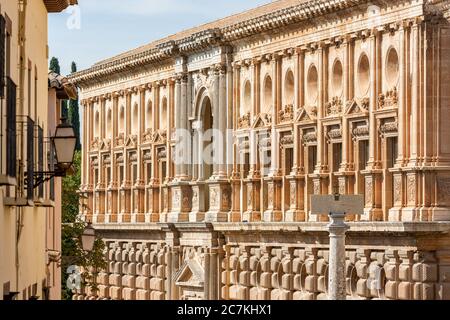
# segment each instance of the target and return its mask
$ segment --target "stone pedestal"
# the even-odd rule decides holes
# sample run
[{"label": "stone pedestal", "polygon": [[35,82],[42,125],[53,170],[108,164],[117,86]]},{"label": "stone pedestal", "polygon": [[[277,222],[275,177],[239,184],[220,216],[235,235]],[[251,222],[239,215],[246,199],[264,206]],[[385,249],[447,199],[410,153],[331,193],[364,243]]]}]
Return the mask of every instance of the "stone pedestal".
[{"label": "stone pedestal", "polygon": [[[329,175],[324,173],[322,174],[314,174],[309,176],[312,178],[313,186],[313,194],[316,195],[324,195],[329,194],[328,189],[329,179]],[[325,222],[329,221],[328,217],[324,215],[310,215],[308,219],[312,222]]]},{"label": "stone pedestal", "polygon": [[169,204],[170,200],[169,187],[165,185],[161,187],[160,192],[160,211],[161,209],[160,218],[160,222],[167,222],[168,215],[169,211]]},{"label": "stone pedestal", "polygon": [[305,176],[292,176],[288,178],[290,189],[290,195],[289,193],[290,198],[289,203],[290,201],[290,206],[289,210],[285,214],[285,222],[301,222],[305,221],[304,200]]},{"label": "stone pedestal", "polygon": [[191,186],[187,183],[181,183],[177,183],[171,184],[170,191],[171,189],[171,199],[172,201],[171,210],[167,217],[167,221],[172,223],[177,222],[189,222],[189,214],[192,208],[191,200],[192,194]]},{"label": "stone pedestal", "polygon": [[205,217],[205,202],[207,189],[208,189],[204,182],[197,182],[191,184],[192,192],[192,209],[189,215],[189,222],[200,222],[204,221]]},{"label": "stone pedestal", "polygon": [[131,222],[134,223],[144,222],[145,220],[144,209],[144,193],[145,189],[143,183],[142,181],[142,183],[138,183],[132,190],[132,196],[133,194],[132,201],[133,201],[132,206],[133,210],[132,211]]},{"label": "stone pedestal", "polygon": [[282,197],[282,178],[277,176],[278,177],[269,177],[264,179],[267,184],[267,211],[266,209],[263,216],[265,222],[280,222],[283,218],[281,209]]},{"label": "stone pedestal", "polygon": [[403,173],[396,169],[390,171],[393,172],[393,207],[389,211],[388,216],[388,220],[395,222],[402,221],[402,212],[404,204],[403,197]]},{"label": "stone pedestal", "polygon": [[127,223],[131,222],[131,188],[128,186],[124,186],[126,187],[122,187],[119,191],[119,195],[120,211],[118,218],[118,223]]},{"label": "stone pedestal", "polygon": [[328,226],[330,241],[329,267],[328,286],[328,296],[329,300],[346,300],[346,266],[345,243],[345,234],[349,227],[344,223],[345,213],[331,213],[330,216],[331,222]]},{"label": "stone pedestal", "polygon": [[261,221],[260,198],[260,194],[261,184],[259,179],[249,179],[245,180],[246,186],[246,194],[247,210],[243,214],[242,221],[252,222],[256,222]]},{"label": "stone pedestal", "polygon": [[160,189],[158,184],[150,183],[152,184],[149,184],[146,190],[146,206],[145,221],[146,223],[155,222],[159,222],[160,220],[159,209],[159,191]]},{"label": "stone pedestal", "polygon": [[205,222],[227,222],[228,218],[228,213],[231,207],[231,189],[229,184],[227,180],[218,181],[209,181],[209,199],[210,207],[208,211],[205,216]]},{"label": "stone pedestal", "polygon": [[370,170],[368,171],[363,171],[365,178],[365,203],[364,216],[361,217],[361,220],[366,221],[383,221],[383,212],[381,208],[382,194],[381,184],[382,182],[382,174],[381,170]]},{"label": "stone pedestal", "polygon": [[232,206],[231,210],[229,213],[228,218],[228,222],[241,222],[242,220],[240,201],[241,180],[237,177],[231,179],[231,188]]},{"label": "stone pedestal", "polygon": [[105,216],[105,222],[108,223],[116,223],[117,221],[118,216],[117,214],[118,210],[117,205],[117,195],[118,193],[117,188],[111,187],[112,188],[108,188],[107,193],[106,202],[107,212]]}]

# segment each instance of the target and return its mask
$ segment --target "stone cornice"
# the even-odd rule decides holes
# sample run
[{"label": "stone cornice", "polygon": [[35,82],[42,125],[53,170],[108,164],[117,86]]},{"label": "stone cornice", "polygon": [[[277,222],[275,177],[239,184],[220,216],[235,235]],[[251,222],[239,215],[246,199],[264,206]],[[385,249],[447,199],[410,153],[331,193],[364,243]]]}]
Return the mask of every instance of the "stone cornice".
[{"label": "stone cornice", "polygon": [[176,41],[173,40],[159,44],[155,47],[135,54],[131,52],[127,55],[94,66],[88,69],[75,73],[69,77],[72,82],[79,85],[83,83],[92,81],[110,74],[122,72],[128,69],[150,64],[157,63],[172,57],[204,49],[213,45],[221,45],[236,40],[251,36],[262,32],[286,26],[330,13],[346,9],[361,4],[365,3],[369,0],[308,0],[294,6],[280,9],[264,15],[221,28],[217,28],[209,29],[198,32]]}]

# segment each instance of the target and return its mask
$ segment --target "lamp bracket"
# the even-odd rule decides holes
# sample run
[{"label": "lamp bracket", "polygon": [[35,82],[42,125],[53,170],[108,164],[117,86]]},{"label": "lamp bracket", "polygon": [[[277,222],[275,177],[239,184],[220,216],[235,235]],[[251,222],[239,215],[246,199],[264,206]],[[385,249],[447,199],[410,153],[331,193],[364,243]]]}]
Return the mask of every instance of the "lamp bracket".
[{"label": "lamp bracket", "polygon": [[[33,189],[35,189],[41,185],[42,184],[50,180],[55,177],[65,177],[66,175],[65,171],[57,169],[58,170],[52,171],[38,171],[33,173]],[[25,184],[26,186],[29,178],[27,173],[25,173]]]}]

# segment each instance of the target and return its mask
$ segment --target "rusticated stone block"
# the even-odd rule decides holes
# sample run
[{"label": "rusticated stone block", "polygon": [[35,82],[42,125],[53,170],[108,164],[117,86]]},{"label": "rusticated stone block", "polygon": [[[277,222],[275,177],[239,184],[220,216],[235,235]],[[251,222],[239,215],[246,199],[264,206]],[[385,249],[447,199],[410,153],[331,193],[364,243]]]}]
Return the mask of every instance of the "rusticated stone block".
[{"label": "rusticated stone block", "polygon": [[149,289],[149,282],[150,282],[149,278],[140,276],[136,278],[136,288],[147,290]]},{"label": "rusticated stone block", "polygon": [[152,264],[150,268],[150,275],[153,277],[157,277],[157,266],[156,264]]},{"label": "rusticated stone block", "polygon": [[221,274],[221,283],[224,284],[228,284],[228,280],[226,279],[228,279],[227,275],[228,277],[228,272],[226,271],[222,271]]},{"label": "rusticated stone block", "polygon": [[132,276],[136,275],[136,264],[134,263],[129,263],[127,267],[127,273],[130,275],[134,275]]},{"label": "rusticated stone block", "polygon": [[264,288],[271,288],[271,274],[265,272],[261,274],[260,279],[260,286]]},{"label": "rusticated stone block", "polygon": [[293,294],[293,300],[303,300],[303,295],[304,293],[300,291],[295,291]]},{"label": "rusticated stone block", "polygon": [[416,300],[434,300],[434,296],[435,292],[434,284],[428,283],[415,283],[413,287],[413,299]]},{"label": "rusticated stone block", "polygon": [[239,283],[238,278],[237,270],[232,270],[230,273],[230,283],[234,285],[237,285]]},{"label": "rusticated stone block", "polygon": [[142,276],[148,277],[152,276],[150,274],[150,265],[148,264],[144,264],[142,267],[142,268],[141,272]]},{"label": "rusticated stone block", "polygon": [[385,275],[387,280],[397,281],[396,280],[397,274],[396,276],[397,270],[397,266],[393,264],[387,263],[384,265]]},{"label": "rusticated stone block", "polygon": [[164,292],[152,291],[150,294],[150,300],[156,300],[160,301],[165,299],[165,294]]},{"label": "rusticated stone block", "polygon": [[281,285],[283,289],[288,290],[293,290],[293,275],[289,274],[284,274],[282,277],[282,281]]},{"label": "rusticated stone block", "polygon": [[109,275],[109,285],[114,286],[121,286],[122,284],[122,276],[118,274],[113,274]]},{"label": "rusticated stone block", "polygon": [[160,291],[164,291],[164,280],[159,278],[151,278],[150,281],[150,289]]},{"label": "rusticated stone block", "polygon": [[407,265],[400,265],[399,268],[399,280],[408,282],[411,281],[411,268],[412,270],[411,266]]},{"label": "rusticated stone block", "polygon": [[136,293],[136,300],[149,300],[150,298],[150,291],[146,290],[137,290]]},{"label": "rusticated stone block", "polygon": [[304,290],[304,285],[302,283],[302,275],[298,274],[295,274],[293,278],[293,288],[296,290]]},{"label": "rusticated stone block", "polygon": [[258,291],[258,300],[268,300],[270,299],[271,289],[263,288],[259,288]]},{"label": "rusticated stone block", "polygon": [[317,292],[318,290],[318,277],[316,276],[307,276],[305,280],[305,289],[310,292]]},{"label": "rusticated stone block", "polygon": [[109,288],[111,287],[104,285],[99,285],[98,288],[98,293],[99,297],[104,298],[109,298]]},{"label": "rusticated stone block", "polygon": [[239,275],[239,284],[245,286],[250,286],[250,271],[242,271]]},{"label": "rusticated stone block", "polygon": [[257,277],[258,273],[256,271],[252,271],[250,274],[250,286],[257,286],[259,285]]},{"label": "rusticated stone block", "polygon": [[113,271],[113,272],[117,274],[121,274],[122,272],[122,264],[121,262],[117,262],[114,264]]},{"label": "rusticated stone block", "polygon": [[420,263],[422,264],[416,264],[413,266],[412,273],[412,277],[413,281],[420,282],[436,282],[437,280],[438,275],[437,266],[436,264],[426,264]]},{"label": "rusticated stone block", "polygon": [[157,277],[164,278],[165,276],[165,266],[161,265],[159,265],[158,267],[157,265],[156,273]]},{"label": "rusticated stone block", "polygon": [[165,263],[165,253],[162,252],[158,254],[157,257],[157,264],[160,265],[164,265]]},{"label": "rusticated stone block", "polygon": [[313,301],[311,300],[316,300],[316,298],[317,294],[309,292],[304,292],[306,293],[303,293],[301,301],[302,300],[308,300]]},{"label": "rusticated stone block", "polygon": [[327,278],[324,276],[320,276],[318,277],[317,286],[317,291],[324,293],[328,292],[327,291],[327,287],[328,283],[327,282]]},{"label": "rusticated stone block", "polygon": [[125,300],[136,300],[136,290],[131,288],[123,288],[123,292],[122,292],[124,301]]},{"label": "rusticated stone block", "polygon": [[386,298],[390,299],[394,299],[394,300],[398,299],[398,288],[399,282],[391,281],[387,281],[386,285],[385,286],[385,294]]},{"label": "rusticated stone block", "polygon": [[228,300],[230,298],[229,295],[229,287],[227,286],[222,286],[221,289],[221,299],[224,300]]},{"label": "rusticated stone block", "polygon": [[102,272],[98,274],[97,279],[97,283],[99,284],[108,285],[109,283],[109,274]]},{"label": "rusticated stone block", "polygon": [[119,287],[114,286],[110,287],[110,298],[114,300],[121,300],[122,298],[122,289]]},{"label": "rusticated stone block", "polygon": [[271,287],[274,288],[279,288],[281,285],[281,279],[280,275],[276,272],[272,274]]},{"label": "rusticated stone block", "polygon": [[401,282],[398,287],[398,299],[403,300],[411,300],[412,298],[412,294],[411,296],[412,290],[412,283],[408,282]]},{"label": "rusticated stone block", "polygon": [[127,287],[134,288],[135,288],[136,282],[135,284],[135,279],[137,279],[133,276],[126,275],[122,277],[122,285]]},{"label": "rusticated stone block", "polygon": [[369,289],[367,283],[367,279],[359,279],[357,282],[357,291],[356,289],[357,295],[358,295],[362,297],[369,297],[370,295]]}]

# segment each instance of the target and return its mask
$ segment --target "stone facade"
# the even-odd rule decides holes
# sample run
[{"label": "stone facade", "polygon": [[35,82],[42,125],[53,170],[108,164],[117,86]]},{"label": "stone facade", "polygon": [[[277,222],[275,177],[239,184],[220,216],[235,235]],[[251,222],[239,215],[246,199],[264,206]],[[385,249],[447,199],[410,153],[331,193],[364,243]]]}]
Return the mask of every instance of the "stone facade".
[{"label": "stone facade", "polygon": [[[450,41],[449,1],[396,1],[373,3],[366,1],[282,0],[172,36],[97,64],[72,76],[71,80],[81,88],[83,111],[83,161],[81,215],[95,224],[106,240],[109,268],[100,277],[101,287],[99,293],[78,295],[114,299],[324,299],[327,293],[328,240],[324,231],[326,218],[309,215],[311,194],[328,194],[338,190],[342,194],[365,194],[364,216],[347,218],[352,221],[347,252],[348,297],[362,299],[450,299],[447,275],[447,231],[450,227],[450,153],[446,121],[450,116],[449,45]],[[205,161],[212,154],[213,162]],[[171,161],[178,157],[186,161]]]}]

